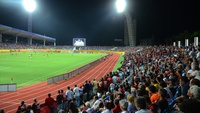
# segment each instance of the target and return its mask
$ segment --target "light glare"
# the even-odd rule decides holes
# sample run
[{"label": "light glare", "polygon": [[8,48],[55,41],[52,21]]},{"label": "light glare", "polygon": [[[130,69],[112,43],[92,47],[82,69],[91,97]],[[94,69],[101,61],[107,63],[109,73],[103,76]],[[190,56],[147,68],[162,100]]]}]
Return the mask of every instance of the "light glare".
[{"label": "light glare", "polygon": [[35,0],[23,0],[23,5],[26,10],[31,13],[36,9],[36,4]]},{"label": "light glare", "polygon": [[125,0],[117,0],[116,3],[117,12],[120,13],[124,11],[126,6],[126,4]]}]

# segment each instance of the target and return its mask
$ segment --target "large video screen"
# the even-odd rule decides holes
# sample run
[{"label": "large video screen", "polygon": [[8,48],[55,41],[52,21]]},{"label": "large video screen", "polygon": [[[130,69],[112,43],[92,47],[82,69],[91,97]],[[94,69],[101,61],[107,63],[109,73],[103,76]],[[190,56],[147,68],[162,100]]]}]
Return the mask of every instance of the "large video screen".
[{"label": "large video screen", "polygon": [[86,39],[84,38],[73,38],[73,46],[86,46]]}]

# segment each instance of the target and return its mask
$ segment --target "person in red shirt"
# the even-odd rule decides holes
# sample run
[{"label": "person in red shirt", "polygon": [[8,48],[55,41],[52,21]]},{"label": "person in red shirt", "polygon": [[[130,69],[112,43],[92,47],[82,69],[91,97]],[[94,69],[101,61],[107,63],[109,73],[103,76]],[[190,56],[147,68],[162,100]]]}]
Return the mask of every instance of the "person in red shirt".
[{"label": "person in red shirt", "polygon": [[49,93],[47,98],[45,99],[45,103],[48,107],[51,112],[52,113],[54,113],[54,106],[55,100],[52,98],[50,93]]},{"label": "person in red shirt", "polygon": [[115,107],[113,109],[113,113],[120,113],[121,111],[121,109],[119,103],[119,99],[115,98],[114,103]]},{"label": "person in red shirt", "polygon": [[149,93],[150,99],[152,103],[153,104],[154,104],[159,100],[158,93],[155,86],[151,85],[150,87],[149,85]]},{"label": "person in red shirt", "polygon": [[119,90],[123,95],[125,92],[123,85],[120,85],[120,88]]},{"label": "person in red shirt", "polygon": [[107,83],[109,87],[112,82],[112,79],[108,74]]}]

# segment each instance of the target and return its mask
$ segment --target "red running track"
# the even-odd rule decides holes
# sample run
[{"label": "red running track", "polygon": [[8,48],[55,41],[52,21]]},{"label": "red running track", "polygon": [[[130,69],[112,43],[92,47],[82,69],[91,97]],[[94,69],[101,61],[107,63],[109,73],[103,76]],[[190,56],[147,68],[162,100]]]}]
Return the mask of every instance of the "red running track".
[{"label": "red running track", "polygon": [[120,56],[121,55],[115,54],[113,54],[113,55],[104,61],[101,62],[79,74],[74,77],[71,77],[67,80],[60,81],[60,83],[47,85],[47,83],[46,81],[33,85],[22,88],[17,89],[17,91],[15,92],[6,92],[0,93],[0,109],[5,109],[3,110],[7,113],[15,113],[17,109],[17,108],[20,104],[21,101],[24,100],[26,105],[32,105],[33,101],[33,98],[37,98],[38,102],[41,104],[43,104],[48,93],[51,93],[53,98],[55,99],[57,95],[57,90],[62,89],[65,91],[67,90],[67,86],[74,87],[75,83],[76,84],[79,86],[83,85],[87,79],[88,80],[92,81],[95,77],[97,79],[95,80],[100,80],[101,77],[104,76],[113,70]]}]

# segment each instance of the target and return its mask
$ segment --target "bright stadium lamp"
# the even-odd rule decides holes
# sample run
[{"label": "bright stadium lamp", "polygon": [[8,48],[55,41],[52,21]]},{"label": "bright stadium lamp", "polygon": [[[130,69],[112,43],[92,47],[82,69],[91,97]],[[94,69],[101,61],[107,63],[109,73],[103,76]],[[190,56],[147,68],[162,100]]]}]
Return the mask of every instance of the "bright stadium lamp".
[{"label": "bright stadium lamp", "polygon": [[125,16],[126,20],[126,26],[124,27],[127,27],[127,37],[124,37],[124,43],[126,46],[130,46],[135,47],[136,45],[136,36],[134,36],[134,31],[135,33],[134,29],[135,30],[133,26],[135,26],[135,24],[133,24],[133,21],[130,13],[128,12],[130,11],[125,10],[126,6],[126,0],[116,0],[116,3],[115,3],[117,10],[118,13],[122,13],[123,12]]},{"label": "bright stadium lamp", "polygon": [[35,0],[23,0],[23,5],[27,12],[28,11],[30,13],[31,13],[35,10],[37,6]]},{"label": "bright stadium lamp", "polygon": [[116,3],[117,12],[120,13],[124,11],[126,6],[126,4],[125,0],[117,0]]},{"label": "bright stadium lamp", "polygon": [[[23,5],[26,11],[29,13],[28,18],[28,31],[31,32],[32,32],[32,14],[36,8],[37,7],[36,2],[35,0],[23,0]],[[32,38],[29,38],[28,41],[29,44],[32,45]]]}]

